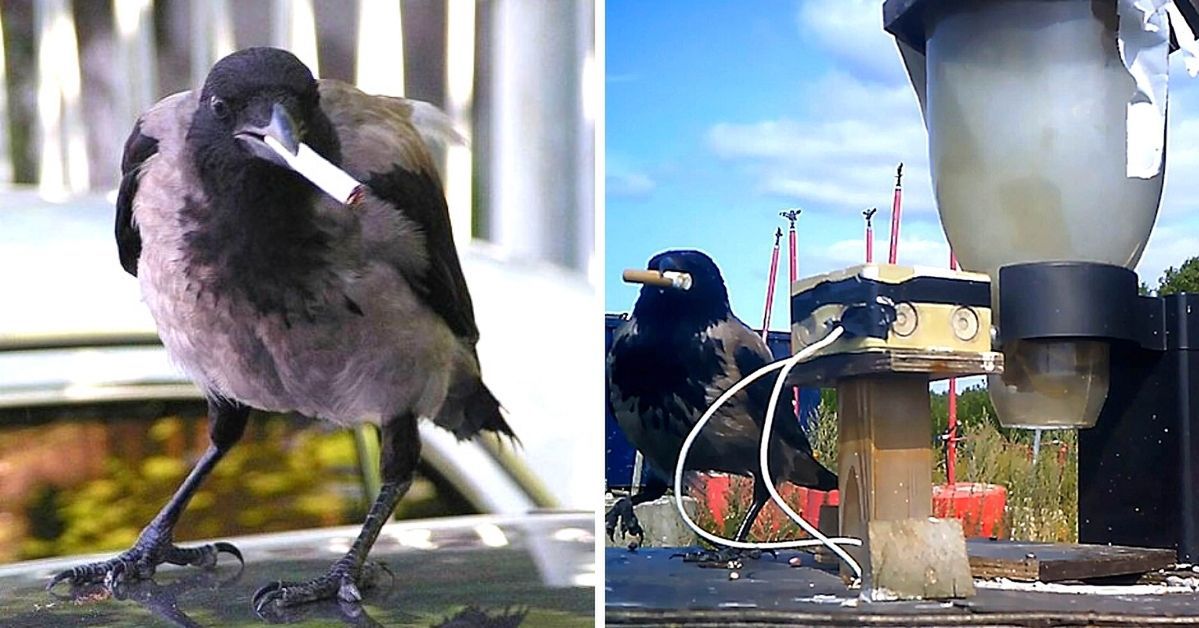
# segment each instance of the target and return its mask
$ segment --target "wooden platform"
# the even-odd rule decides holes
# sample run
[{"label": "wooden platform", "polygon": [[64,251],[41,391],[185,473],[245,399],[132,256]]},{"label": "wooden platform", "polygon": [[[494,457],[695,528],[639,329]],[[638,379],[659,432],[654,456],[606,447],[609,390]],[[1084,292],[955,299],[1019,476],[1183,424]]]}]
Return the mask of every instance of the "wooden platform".
[{"label": "wooden platform", "polygon": [[[1070,592],[981,588],[975,597],[950,602],[932,601],[861,602],[858,590],[845,587],[834,567],[819,567],[808,553],[781,552],[776,559],[766,555],[759,560],[746,560],[735,579],[725,569],[704,569],[671,556],[678,548],[642,549],[634,553],[610,547],[605,553],[605,617],[607,625],[678,625],[718,627],[768,625],[869,626],[960,626],[964,625],[1045,626],[1073,625],[1116,626],[1199,625],[1199,592],[1183,590],[1145,594],[1145,587],[1090,587],[1108,592]],[[802,566],[791,567],[793,559]]]},{"label": "wooden platform", "polygon": [[1002,373],[1004,356],[999,351],[986,353],[891,349],[820,356],[801,363],[792,370],[788,378],[788,383],[795,386],[831,386],[839,379],[848,377],[892,373],[927,374],[930,380]]},{"label": "wooden platform", "polygon": [[1042,582],[1084,581],[1111,578],[1117,576],[1136,576],[1168,567],[1177,560],[1174,550],[1112,546],[1038,543],[970,539],[967,544],[971,572],[975,578],[1005,578],[1018,581]]}]

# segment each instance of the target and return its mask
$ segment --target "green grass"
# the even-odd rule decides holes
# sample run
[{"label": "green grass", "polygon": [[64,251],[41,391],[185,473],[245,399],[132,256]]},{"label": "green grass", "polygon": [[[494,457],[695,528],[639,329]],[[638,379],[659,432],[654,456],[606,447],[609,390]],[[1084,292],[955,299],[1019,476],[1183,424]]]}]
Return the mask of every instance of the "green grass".
[{"label": "green grass", "polygon": [[[1077,542],[1077,432],[1069,430],[1043,432],[1041,448],[1035,464],[1032,459],[1032,432],[1008,430],[999,426],[984,389],[976,388],[961,392],[958,406],[960,427],[956,461],[956,481],[1000,484],[1008,490],[1003,527],[1011,540]],[[837,457],[837,425],[835,392],[827,390],[808,434],[815,456],[823,464],[832,468]],[[697,521],[706,529],[732,536],[747,511],[751,496],[749,478],[732,478],[729,504],[722,521],[716,522],[708,510],[701,507]],[[750,539],[760,541],[802,538],[804,533],[771,504],[766,508],[750,535]],[[945,395],[932,395],[932,414],[934,435],[943,433],[946,425]],[[940,484],[946,482],[946,452],[942,441],[937,439],[932,481]],[[776,520],[781,523],[775,531],[770,524]]]}]

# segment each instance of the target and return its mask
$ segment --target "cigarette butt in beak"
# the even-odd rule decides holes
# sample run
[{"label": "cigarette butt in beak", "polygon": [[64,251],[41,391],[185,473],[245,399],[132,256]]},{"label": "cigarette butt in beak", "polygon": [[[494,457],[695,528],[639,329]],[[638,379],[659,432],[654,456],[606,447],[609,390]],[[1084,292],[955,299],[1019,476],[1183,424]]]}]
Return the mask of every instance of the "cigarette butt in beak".
[{"label": "cigarette butt in beak", "polygon": [[343,204],[353,205],[361,200],[365,191],[365,187],[343,170],[325,159],[306,144],[299,143],[296,153],[292,153],[279,141],[269,135],[262,138],[266,145],[281,157],[289,167],[310,181],[317,187]]},{"label": "cigarette butt in beak", "polygon": [[666,271],[660,272],[649,270],[629,269],[622,272],[622,279],[628,283],[635,283],[667,288],[671,288],[683,290],[688,290],[692,284],[691,274],[675,271]]}]

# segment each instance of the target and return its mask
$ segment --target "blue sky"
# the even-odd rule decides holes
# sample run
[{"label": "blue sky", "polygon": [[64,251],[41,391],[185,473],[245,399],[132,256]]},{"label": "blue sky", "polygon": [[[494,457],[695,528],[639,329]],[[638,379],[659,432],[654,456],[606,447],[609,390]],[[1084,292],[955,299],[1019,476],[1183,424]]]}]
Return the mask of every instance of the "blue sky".
[{"label": "blue sky", "polygon": [[[891,38],[881,30],[881,1],[847,0],[768,1],[752,4],[697,0],[685,2],[611,0],[606,3],[606,207],[605,298],[607,311],[628,311],[636,297],[636,289],[619,281],[622,268],[643,266],[654,253],[667,248],[699,248],[711,253],[726,275],[735,312],[755,327],[761,320],[774,229],[785,224],[777,212],[788,207],[803,207],[799,233],[799,275],[803,277],[858,263],[864,258],[862,209],[877,205],[875,260],[885,259],[895,164],[905,162],[905,192],[899,263],[946,266],[949,252],[932,200],[925,132],[917,103]],[[1164,268],[1199,254],[1199,140],[1199,79],[1191,80],[1172,59],[1166,188],[1157,225],[1137,271],[1153,286]],[[785,237],[771,328],[787,329]]]}]

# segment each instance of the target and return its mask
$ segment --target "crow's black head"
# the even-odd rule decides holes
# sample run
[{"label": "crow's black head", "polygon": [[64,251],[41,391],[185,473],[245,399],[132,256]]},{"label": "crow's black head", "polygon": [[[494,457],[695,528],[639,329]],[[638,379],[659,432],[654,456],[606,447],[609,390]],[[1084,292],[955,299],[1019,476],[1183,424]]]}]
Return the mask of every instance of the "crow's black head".
[{"label": "crow's black head", "polygon": [[308,68],[291,53],[275,48],[257,47],[242,50],[226,56],[213,66],[200,93],[198,106],[188,132],[188,144],[202,179],[229,182],[266,163],[286,169],[285,161],[265,144],[266,137],[272,138],[294,153],[301,141],[336,164],[340,159],[338,143],[330,122],[320,109],[317,83]]},{"label": "crow's black head", "polygon": [[634,315],[641,319],[657,319],[674,321],[678,324],[698,328],[706,327],[713,322],[728,317],[730,310],[728,294],[719,269],[708,255],[696,250],[675,250],[660,253],[651,258],[647,266],[649,270],[686,272],[692,276],[692,286],[687,290],[644,285],[634,309]]}]

